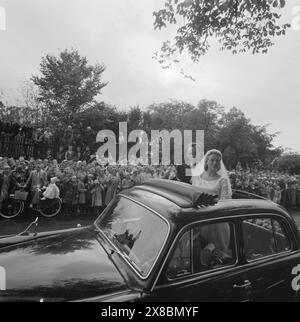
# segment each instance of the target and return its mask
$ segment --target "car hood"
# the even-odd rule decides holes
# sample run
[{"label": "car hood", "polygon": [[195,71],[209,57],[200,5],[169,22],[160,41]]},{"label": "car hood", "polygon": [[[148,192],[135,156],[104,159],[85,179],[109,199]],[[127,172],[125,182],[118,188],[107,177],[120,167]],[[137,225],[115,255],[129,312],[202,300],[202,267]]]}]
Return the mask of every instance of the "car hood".
[{"label": "car hood", "polygon": [[[89,228],[74,230],[70,232],[58,233],[51,236],[40,239],[36,239],[23,243],[14,245],[0,249],[0,301],[59,301],[78,300],[121,292],[128,289],[124,280],[97,239],[97,234],[91,226]],[[3,285],[3,279],[6,283],[5,288]]]}]

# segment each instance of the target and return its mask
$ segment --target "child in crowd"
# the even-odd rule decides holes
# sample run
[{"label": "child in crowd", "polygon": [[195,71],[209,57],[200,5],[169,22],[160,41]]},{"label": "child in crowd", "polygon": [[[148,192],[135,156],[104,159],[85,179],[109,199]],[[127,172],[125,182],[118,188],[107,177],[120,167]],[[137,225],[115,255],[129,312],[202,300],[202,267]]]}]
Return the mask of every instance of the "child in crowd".
[{"label": "child in crowd", "polygon": [[88,215],[89,214],[91,213],[92,205],[92,191],[94,187],[93,175],[92,174],[88,174],[87,181],[86,185],[85,183],[86,193],[86,200],[85,211]]},{"label": "child in crowd", "polygon": [[96,215],[98,214],[100,209],[103,205],[103,198],[102,194],[104,190],[104,188],[100,180],[98,179],[97,178],[94,182],[94,186],[91,191],[92,197],[92,204],[93,214]]},{"label": "child in crowd", "polygon": [[75,213],[79,213],[78,204],[79,198],[78,185],[78,181],[76,176],[73,176],[71,179],[71,185],[70,187],[72,191],[72,212]]},{"label": "child in crowd", "polygon": [[78,192],[78,196],[79,194],[78,201],[78,212],[82,214],[83,214],[85,210],[86,198],[86,192],[87,190],[84,183],[82,179],[78,179],[78,188],[77,186]]}]

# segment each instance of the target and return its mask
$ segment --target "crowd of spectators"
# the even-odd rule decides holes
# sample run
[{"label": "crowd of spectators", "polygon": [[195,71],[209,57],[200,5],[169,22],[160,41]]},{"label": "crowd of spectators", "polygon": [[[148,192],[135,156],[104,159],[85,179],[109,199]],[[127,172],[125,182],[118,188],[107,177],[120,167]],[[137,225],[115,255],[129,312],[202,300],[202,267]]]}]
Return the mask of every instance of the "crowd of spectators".
[{"label": "crowd of spectators", "polygon": [[[175,166],[170,165],[150,166],[117,164],[113,165],[107,162],[107,164],[100,164],[87,150],[86,157],[79,150],[73,153],[71,147],[65,152],[60,150],[57,154],[57,158],[53,158],[50,154],[48,159],[38,159],[30,158],[28,161],[21,157],[17,159],[5,157],[0,157],[0,201],[10,193],[15,191],[9,191],[9,186],[2,181],[5,174],[14,183],[13,188],[16,189],[20,186],[25,185],[33,170],[40,169],[45,173],[46,178],[45,180],[49,183],[52,177],[57,177],[59,180],[57,184],[60,190],[60,196],[63,202],[63,211],[67,214],[72,214],[76,213],[85,214],[97,213],[100,209],[105,207],[119,191],[147,181],[153,178],[161,178],[165,179],[178,180],[178,174]],[[250,192],[263,196],[287,207],[300,207],[300,184],[299,177],[277,172],[267,170],[249,169],[239,167],[229,173],[233,188]]]},{"label": "crowd of spectators", "polygon": [[266,170],[237,167],[236,169],[230,172],[230,177],[233,189],[241,190],[260,195],[286,207],[291,208],[300,208],[300,176],[290,174],[276,171]]},{"label": "crowd of spectators", "polygon": [[[0,178],[1,172],[5,172],[14,178],[14,182],[18,182],[20,186],[26,185],[31,172],[38,168],[42,170],[42,173],[46,173],[48,183],[52,177],[57,177],[59,180],[57,184],[60,190],[60,196],[63,202],[63,211],[67,214],[72,214],[76,213],[85,214],[97,213],[100,209],[105,207],[119,191],[123,190],[144,182],[152,178],[176,179],[176,170],[174,166],[155,166],[127,165],[101,165],[95,160],[91,159],[91,162],[64,159],[60,164],[56,159],[33,160],[33,158],[27,161],[22,157],[16,160],[12,158],[0,158]],[[8,191],[7,187],[3,190],[3,186],[1,190],[2,199],[13,191]]]},{"label": "crowd of spectators", "polygon": [[85,158],[90,149],[94,147],[96,136],[96,132],[89,126],[85,128],[81,123],[70,125],[65,128],[61,125],[55,133],[48,127],[42,128],[30,128],[14,123],[4,123],[0,121],[0,156],[18,157],[23,156],[29,159],[30,157],[39,158],[48,158],[51,156],[56,155],[59,150],[60,154],[59,162],[64,160],[66,152],[68,151],[68,160],[73,159],[75,155],[78,161]]}]

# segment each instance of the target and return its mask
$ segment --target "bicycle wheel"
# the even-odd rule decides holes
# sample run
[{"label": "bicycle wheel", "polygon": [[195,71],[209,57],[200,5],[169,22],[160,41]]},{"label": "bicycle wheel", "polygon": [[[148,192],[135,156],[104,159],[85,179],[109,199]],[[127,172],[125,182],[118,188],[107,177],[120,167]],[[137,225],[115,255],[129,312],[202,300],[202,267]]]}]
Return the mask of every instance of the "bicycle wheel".
[{"label": "bicycle wheel", "polygon": [[55,199],[53,200],[49,200],[41,201],[40,206],[39,212],[45,217],[49,217],[48,218],[56,216],[60,211],[61,209],[61,200],[59,199]]},{"label": "bicycle wheel", "polygon": [[3,202],[1,211],[0,212],[0,216],[2,216],[4,218],[9,219],[17,217],[23,210],[24,208],[24,202],[21,200],[10,198],[8,198]]}]

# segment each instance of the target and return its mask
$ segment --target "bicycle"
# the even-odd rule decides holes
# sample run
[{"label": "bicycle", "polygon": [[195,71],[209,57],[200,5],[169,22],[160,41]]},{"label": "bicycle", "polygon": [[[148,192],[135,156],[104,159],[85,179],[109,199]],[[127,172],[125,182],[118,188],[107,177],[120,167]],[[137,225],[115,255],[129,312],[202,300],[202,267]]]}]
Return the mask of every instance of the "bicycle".
[{"label": "bicycle", "polygon": [[[6,219],[11,219],[16,217],[21,214],[24,210],[27,199],[28,193],[24,191],[20,190],[12,194],[7,198],[3,201],[1,210],[0,211],[0,216]],[[56,216],[60,211],[62,206],[62,202],[60,198],[52,199],[41,200],[38,208],[31,208],[38,212],[43,216],[49,218]]]}]

